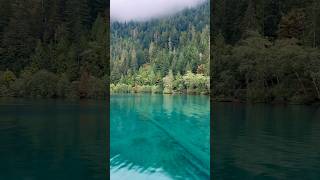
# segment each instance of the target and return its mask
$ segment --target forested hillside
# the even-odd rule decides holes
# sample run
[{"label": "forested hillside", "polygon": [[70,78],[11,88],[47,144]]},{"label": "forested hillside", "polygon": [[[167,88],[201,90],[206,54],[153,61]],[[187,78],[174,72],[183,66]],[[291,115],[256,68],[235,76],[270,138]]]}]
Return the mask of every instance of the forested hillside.
[{"label": "forested hillside", "polygon": [[21,97],[73,97],[90,98],[100,96],[104,96],[107,90],[106,85],[109,64],[108,55],[108,20],[107,11],[109,2],[102,0],[0,0],[0,37],[1,41],[0,48],[0,97],[6,96]]},{"label": "forested hillside", "polygon": [[111,23],[111,57],[110,61],[111,73],[111,92],[142,92],[165,93],[201,93],[205,94],[209,93],[209,71],[210,49],[209,45],[210,33],[209,23],[210,17],[210,12],[209,1],[194,8],[185,10],[169,17],[165,17],[142,22],[119,22],[115,21]]},{"label": "forested hillside", "polygon": [[212,93],[213,97],[218,100],[265,102],[310,103],[320,102],[320,7],[320,1],[315,0],[216,0],[213,3],[212,18],[212,26],[214,42],[212,44],[212,64],[211,62]]}]

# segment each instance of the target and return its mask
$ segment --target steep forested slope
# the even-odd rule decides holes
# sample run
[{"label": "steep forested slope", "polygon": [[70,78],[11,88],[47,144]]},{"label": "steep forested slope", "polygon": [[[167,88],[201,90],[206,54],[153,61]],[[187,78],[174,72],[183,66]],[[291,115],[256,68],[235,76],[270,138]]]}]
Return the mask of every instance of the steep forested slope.
[{"label": "steep forested slope", "polygon": [[[0,0],[0,37],[1,41],[0,46],[0,96],[30,96],[53,97],[63,97],[67,96],[84,97],[93,96],[93,94],[104,94],[101,89],[89,89],[92,87],[96,88],[98,85],[103,88],[104,83],[97,78],[102,78],[108,71],[108,66],[107,51],[109,47],[107,43],[108,28],[107,9],[107,1],[103,0],[28,0],[24,1],[18,0]],[[87,83],[96,84],[92,86]]]},{"label": "steep forested slope", "polygon": [[209,61],[210,57],[209,40],[210,35],[209,24],[210,15],[209,2],[208,2],[191,9],[188,9],[168,17],[142,22],[111,22],[111,61],[110,59],[112,91],[131,91],[160,92],[164,91],[166,93],[189,91],[188,92],[208,93],[209,81]]},{"label": "steep forested slope", "polygon": [[212,75],[212,94],[216,99],[225,100],[238,100],[258,102],[278,102],[301,103],[313,103],[320,102],[320,1],[315,0],[214,0],[212,15],[212,26],[214,41],[212,44],[212,61],[211,65]]}]

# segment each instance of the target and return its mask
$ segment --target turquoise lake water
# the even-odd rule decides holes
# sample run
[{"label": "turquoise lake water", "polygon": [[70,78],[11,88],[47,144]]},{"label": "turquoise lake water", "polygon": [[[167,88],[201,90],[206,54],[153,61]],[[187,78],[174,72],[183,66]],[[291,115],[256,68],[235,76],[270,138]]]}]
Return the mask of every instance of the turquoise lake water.
[{"label": "turquoise lake water", "polygon": [[107,145],[106,132],[106,120],[107,118],[105,101],[87,101],[73,102],[49,100],[19,100],[15,99],[7,100],[0,99],[0,180],[70,180],[74,179],[79,180],[106,180],[106,170],[107,158],[106,149]]},{"label": "turquoise lake water", "polygon": [[111,148],[110,157],[110,166],[111,180],[174,180],[178,179],[189,180],[209,180],[210,168],[210,104],[208,96],[191,96],[169,95],[144,95],[115,95],[111,96],[110,123],[110,143]]},{"label": "turquoise lake water", "polygon": [[320,180],[320,107],[291,105],[292,106],[268,105],[261,104],[251,105],[227,103],[217,103],[212,106],[214,123],[213,126],[213,169],[212,178],[218,180],[242,180],[246,179],[271,180]]},{"label": "turquoise lake water", "polygon": [[[0,180],[35,180],[40,179],[57,180],[67,180],[71,179],[84,180],[106,180],[107,149],[106,128],[107,118],[105,101],[85,101],[75,102],[55,100],[19,100],[15,99],[7,100],[0,99]],[[111,180],[132,180],[209,179],[209,138],[209,99],[205,96],[120,95],[111,96],[110,120],[111,150],[110,158]],[[251,105],[227,103],[217,103],[212,106],[214,123],[213,128],[213,171],[210,176],[214,179],[231,180],[253,179],[270,180],[282,179],[299,180],[320,180],[320,108],[311,106],[289,106]]]}]

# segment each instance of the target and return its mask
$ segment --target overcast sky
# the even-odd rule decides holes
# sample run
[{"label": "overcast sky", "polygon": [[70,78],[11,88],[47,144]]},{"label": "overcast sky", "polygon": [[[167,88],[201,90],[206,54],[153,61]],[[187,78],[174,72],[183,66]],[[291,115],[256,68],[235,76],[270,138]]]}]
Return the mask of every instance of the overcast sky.
[{"label": "overcast sky", "polygon": [[125,21],[136,20],[140,21],[158,17],[172,14],[181,10],[187,7],[192,7],[204,1],[205,0],[111,0],[110,5],[111,15],[111,19],[114,20]]}]

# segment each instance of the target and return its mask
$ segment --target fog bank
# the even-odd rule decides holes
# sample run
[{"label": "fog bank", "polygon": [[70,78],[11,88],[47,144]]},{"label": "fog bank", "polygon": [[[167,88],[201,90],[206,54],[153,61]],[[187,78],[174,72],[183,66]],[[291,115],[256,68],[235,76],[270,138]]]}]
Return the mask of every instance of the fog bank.
[{"label": "fog bank", "polygon": [[138,21],[142,21],[173,14],[186,8],[193,7],[205,1],[206,0],[111,0],[110,4],[111,16],[111,20],[124,21],[128,21],[133,20]]}]

